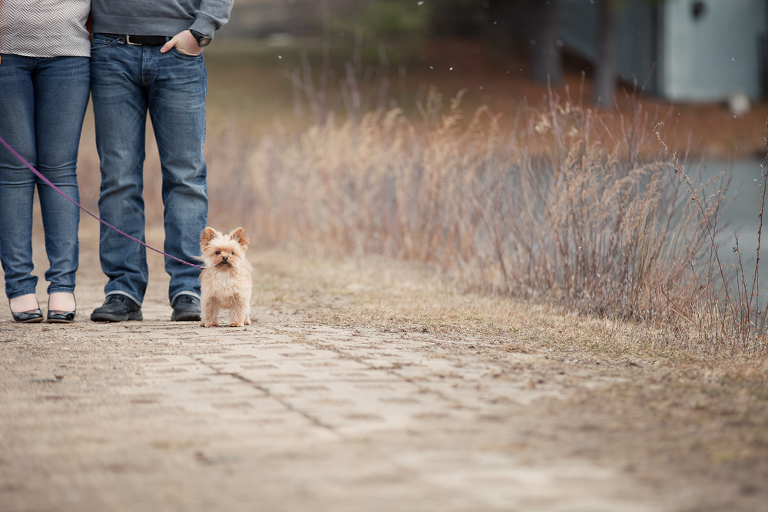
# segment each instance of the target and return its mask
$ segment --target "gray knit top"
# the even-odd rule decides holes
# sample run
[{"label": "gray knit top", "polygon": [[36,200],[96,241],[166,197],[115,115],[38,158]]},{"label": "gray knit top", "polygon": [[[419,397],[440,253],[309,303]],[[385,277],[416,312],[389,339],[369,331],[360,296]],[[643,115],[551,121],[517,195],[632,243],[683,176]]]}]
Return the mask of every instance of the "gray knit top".
[{"label": "gray knit top", "polygon": [[89,34],[85,26],[92,0],[0,0],[0,53],[33,57],[90,56]]},{"label": "gray knit top", "polygon": [[234,0],[93,0],[92,7],[93,29],[94,33],[103,33],[141,35],[173,36],[187,29],[192,29],[211,37],[228,21]]}]

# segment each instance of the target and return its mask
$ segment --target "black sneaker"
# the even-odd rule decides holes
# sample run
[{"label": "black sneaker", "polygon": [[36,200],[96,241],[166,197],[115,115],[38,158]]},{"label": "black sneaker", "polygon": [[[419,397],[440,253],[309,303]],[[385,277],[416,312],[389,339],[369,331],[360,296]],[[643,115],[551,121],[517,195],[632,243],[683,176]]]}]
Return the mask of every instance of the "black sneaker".
[{"label": "black sneaker", "polygon": [[171,317],[171,321],[201,321],[201,304],[199,299],[193,296],[184,294],[179,296],[174,302],[173,307],[173,312]]},{"label": "black sneaker", "polygon": [[95,309],[92,313],[90,317],[92,321],[101,322],[117,322],[129,320],[139,321],[143,319],[141,307],[128,297],[121,294],[112,294],[107,296],[105,301],[101,307]]}]

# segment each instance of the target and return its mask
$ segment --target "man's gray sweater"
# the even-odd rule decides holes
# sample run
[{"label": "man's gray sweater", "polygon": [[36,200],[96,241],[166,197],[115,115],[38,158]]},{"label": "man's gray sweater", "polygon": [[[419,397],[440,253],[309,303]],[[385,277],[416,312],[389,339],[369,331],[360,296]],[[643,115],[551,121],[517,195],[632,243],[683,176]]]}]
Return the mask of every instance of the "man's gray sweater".
[{"label": "man's gray sweater", "polygon": [[234,0],[92,0],[91,12],[94,33],[173,36],[187,29],[191,29],[212,37],[215,31],[222,27],[228,20]]}]

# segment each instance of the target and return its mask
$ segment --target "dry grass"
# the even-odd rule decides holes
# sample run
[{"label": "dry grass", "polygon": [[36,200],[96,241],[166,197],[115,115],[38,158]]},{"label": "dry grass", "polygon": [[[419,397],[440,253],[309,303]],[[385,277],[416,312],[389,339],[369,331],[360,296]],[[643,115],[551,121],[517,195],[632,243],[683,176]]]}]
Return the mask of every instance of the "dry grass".
[{"label": "dry grass", "polygon": [[210,144],[209,163],[218,178],[211,181],[212,217],[225,226],[250,218],[249,228],[264,245],[283,244],[334,255],[376,254],[421,262],[439,269],[466,290],[532,299],[597,317],[641,323],[664,330],[674,346],[702,353],[763,354],[766,348],[761,325],[756,325],[757,290],[727,273],[717,256],[718,225],[729,180],[721,175],[702,183],[697,176],[683,173],[684,166],[657,142],[654,130],[657,121],[637,106],[632,116],[621,118],[621,133],[610,132],[598,114],[552,95],[548,110],[521,112],[516,128],[505,133],[488,110],[480,109],[470,119],[463,119],[460,94],[446,105],[434,89],[420,106],[421,117],[408,120],[399,109],[368,112],[354,121],[328,121],[298,133],[279,129],[255,143],[245,135],[226,134]]}]

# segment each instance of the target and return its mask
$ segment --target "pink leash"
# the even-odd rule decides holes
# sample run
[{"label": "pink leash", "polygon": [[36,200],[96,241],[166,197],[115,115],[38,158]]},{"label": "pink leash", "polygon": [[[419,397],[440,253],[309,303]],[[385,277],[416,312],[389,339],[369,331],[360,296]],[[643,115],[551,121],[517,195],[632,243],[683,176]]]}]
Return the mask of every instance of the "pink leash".
[{"label": "pink leash", "polygon": [[127,234],[106,222],[86,209],[81,205],[69,197],[53,184],[31,165],[4,140],[0,136],[0,142],[4,146],[18,159],[38,177],[44,181],[49,186],[83,211],[109,228],[149,249],[174,260],[183,264],[201,269],[204,267],[193,264],[170,255],[152,247],[145,243]]}]

